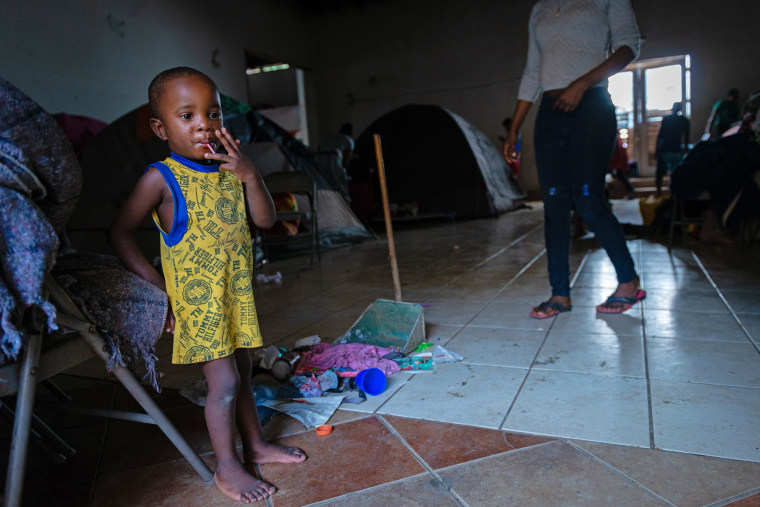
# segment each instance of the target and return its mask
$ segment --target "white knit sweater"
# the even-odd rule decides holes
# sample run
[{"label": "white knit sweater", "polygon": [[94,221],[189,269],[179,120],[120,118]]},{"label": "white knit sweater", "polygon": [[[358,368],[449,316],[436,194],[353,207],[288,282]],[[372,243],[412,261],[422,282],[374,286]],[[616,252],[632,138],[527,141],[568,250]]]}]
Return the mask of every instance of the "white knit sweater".
[{"label": "white knit sweater", "polygon": [[[529,22],[529,47],[527,61],[518,92],[518,99],[534,102],[542,91],[564,88],[577,78],[599,65],[613,52],[623,46],[629,46],[637,58],[640,47],[640,37],[634,13],[629,0],[540,0],[534,5]],[[606,79],[594,86],[607,86]]]}]

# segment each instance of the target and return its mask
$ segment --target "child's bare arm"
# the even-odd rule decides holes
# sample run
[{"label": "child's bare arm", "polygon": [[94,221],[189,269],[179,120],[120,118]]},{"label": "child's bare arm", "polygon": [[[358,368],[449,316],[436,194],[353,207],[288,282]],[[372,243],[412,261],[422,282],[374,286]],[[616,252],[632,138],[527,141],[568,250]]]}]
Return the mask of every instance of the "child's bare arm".
[{"label": "child's bare arm", "polygon": [[205,153],[206,158],[220,161],[220,170],[233,172],[245,185],[247,205],[252,217],[254,224],[261,228],[268,229],[274,224],[275,214],[274,204],[261,175],[252,162],[241,150],[238,143],[234,139],[225,128],[215,133],[225,147],[227,154],[213,153]]},{"label": "child's bare arm", "polygon": [[160,205],[164,197],[166,184],[161,175],[156,169],[152,168],[142,176],[133,190],[121,207],[113,221],[109,233],[109,237],[111,244],[122,263],[131,271],[162,290],[165,290],[165,282],[162,275],[152,266],[138,246],[135,235],[140,225],[149,214]]}]

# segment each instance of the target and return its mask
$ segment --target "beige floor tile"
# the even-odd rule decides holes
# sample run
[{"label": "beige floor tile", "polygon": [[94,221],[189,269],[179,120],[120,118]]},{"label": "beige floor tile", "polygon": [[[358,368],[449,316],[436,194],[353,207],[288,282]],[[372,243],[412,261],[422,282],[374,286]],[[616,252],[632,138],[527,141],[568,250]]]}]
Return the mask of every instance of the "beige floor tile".
[{"label": "beige floor tile", "polygon": [[566,505],[582,506],[623,505],[650,506],[668,505],[653,494],[601,464],[564,442],[556,441],[453,467],[440,471],[439,474],[446,484],[469,505],[514,505],[527,506]]},{"label": "beige floor tile", "polygon": [[430,474],[425,474],[416,477],[357,492],[349,495],[310,505],[314,506],[349,507],[354,507],[359,505],[363,507],[385,507],[389,505],[424,507],[444,507],[448,506],[455,507],[461,505],[450,493],[446,487]]},{"label": "beige floor tile", "polygon": [[591,442],[576,441],[575,444],[602,461],[678,506],[704,506],[760,488],[760,463],[713,458],[688,454],[621,446]]}]

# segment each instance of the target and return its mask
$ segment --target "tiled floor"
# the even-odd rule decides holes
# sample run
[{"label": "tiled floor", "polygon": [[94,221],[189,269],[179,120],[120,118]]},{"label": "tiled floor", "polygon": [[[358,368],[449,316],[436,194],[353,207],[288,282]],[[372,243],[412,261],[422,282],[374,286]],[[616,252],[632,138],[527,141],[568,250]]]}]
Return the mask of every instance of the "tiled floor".
[{"label": "tiled floor", "polygon": [[[428,339],[465,356],[463,362],[438,365],[434,373],[393,375],[384,394],[338,411],[333,417],[334,432],[322,438],[287,416],[277,416],[264,428],[266,436],[305,449],[310,459],[301,465],[261,465],[260,474],[278,488],[269,505],[485,505],[760,505],[760,251],[757,244],[740,252],[701,244],[678,245],[671,256],[656,240],[632,240],[629,244],[648,295],[646,301],[621,315],[598,315],[593,307],[604,300],[616,283],[611,265],[591,235],[572,243],[573,310],[552,320],[528,318],[528,308],[548,297],[540,205],[495,219],[405,227],[395,230],[404,301],[424,303]],[[55,467],[32,447],[25,500],[27,505],[225,505],[233,503],[213,487],[204,484],[156,427],[72,414],[63,415],[43,408],[38,413],[79,451],[71,463]],[[257,287],[257,303],[266,342],[289,348],[296,339],[317,333],[326,341],[342,335],[374,299],[394,297],[385,242],[372,241],[323,254],[319,267],[311,271],[303,258],[273,263],[266,269],[283,272],[283,285]],[[202,410],[178,395],[177,390],[199,377],[197,368],[165,365],[164,393],[155,398],[213,470],[214,458],[204,426]],[[77,400],[129,409],[136,405],[98,364],[90,361],[57,378]],[[169,361],[169,339],[159,345],[162,362]]]}]

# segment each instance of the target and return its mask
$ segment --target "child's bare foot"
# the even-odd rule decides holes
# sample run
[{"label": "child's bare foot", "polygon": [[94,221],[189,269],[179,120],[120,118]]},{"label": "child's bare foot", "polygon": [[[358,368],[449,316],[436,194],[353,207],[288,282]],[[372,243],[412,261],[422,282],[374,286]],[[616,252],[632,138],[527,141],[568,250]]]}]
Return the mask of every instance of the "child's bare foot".
[{"label": "child's bare foot", "polygon": [[264,500],[276,491],[275,487],[255,477],[245,470],[241,463],[237,461],[228,465],[219,464],[214,477],[217,487],[228,496],[233,499],[245,503],[249,503]]},{"label": "child's bare foot", "polygon": [[250,452],[244,451],[244,463],[249,464],[282,463],[299,463],[304,461],[308,458],[303,451],[296,447],[279,445],[267,443],[264,443],[256,449]]}]

